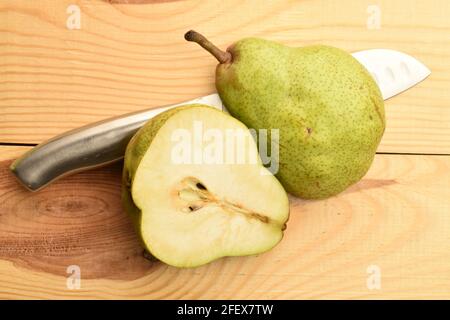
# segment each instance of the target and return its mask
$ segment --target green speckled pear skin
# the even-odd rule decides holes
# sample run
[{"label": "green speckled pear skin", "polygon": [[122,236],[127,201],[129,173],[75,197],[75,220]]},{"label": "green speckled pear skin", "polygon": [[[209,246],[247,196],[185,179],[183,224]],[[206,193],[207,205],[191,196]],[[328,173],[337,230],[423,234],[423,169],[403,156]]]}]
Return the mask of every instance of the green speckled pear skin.
[{"label": "green speckled pear skin", "polygon": [[250,38],[238,41],[228,51],[232,57],[231,61],[219,64],[216,71],[216,87],[223,102],[232,115],[252,129],[280,129],[280,149],[279,170],[276,176],[288,192],[299,197],[309,199],[326,198],[337,194],[361,179],[369,169],[385,128],[384,103],[379,89],[374,80],[362,65],[349,54],[339,49],[322,45],[318,45],[300,48],[293,48],[262,39]]}]

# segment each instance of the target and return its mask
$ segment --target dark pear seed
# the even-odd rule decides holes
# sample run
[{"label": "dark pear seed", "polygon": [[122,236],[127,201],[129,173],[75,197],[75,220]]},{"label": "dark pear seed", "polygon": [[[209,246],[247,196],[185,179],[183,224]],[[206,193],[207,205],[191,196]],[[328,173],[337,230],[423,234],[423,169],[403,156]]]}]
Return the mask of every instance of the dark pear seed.
[{"label": "dark pear seed", "polygon": [[197,188],[203,190],[207,190],[207,189],[202,183],[198,182],[196,185]]},{"label": "dark pear seed", "polygon": [[202,207],[201,205],[197,205],[193,204],[194,205],[191,205],[188,207],[191,212],[201,209]]},{"label": "dark pear seed", "polygon": [[193,206],[189,206],[189,209],[191,212],[196,210],[197,208]]}]

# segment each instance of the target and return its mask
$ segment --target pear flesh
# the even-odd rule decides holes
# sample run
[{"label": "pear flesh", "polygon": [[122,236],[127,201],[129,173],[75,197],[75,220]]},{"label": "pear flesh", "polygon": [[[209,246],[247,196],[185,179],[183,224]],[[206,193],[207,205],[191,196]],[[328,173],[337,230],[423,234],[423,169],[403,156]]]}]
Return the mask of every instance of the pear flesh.
[{"label": "pear flesh", "polygon": [[[126,151],[123,176],[123,198],[124,206],[131,216],[144,245],[151,255],[170,265],[180,267],[195,267],[225,256],[236,256],[257,254],[269,250],[281,240],[289,212],[288,198],[281,184],[260,164],[256,145],[247,129],[241,122],[222,112],[203,105],[190,105],[169,110],[150,120],[131,140]],[[174,138],[181,130],[192,135],[198,134],[192,123],[201,123],[204,132],[223,133],[227,130],[242,130],[246,138],[244,148],[247,153],[256,155],[257,162],[239,163],[182,163],[174,160]],[[190,146],[194,155],[199,146]]]},{"label": "pear flesh", "polygon": [[225,52],[220,50],[195,31],[190,31],[184,36],[187,40],[197,42],[217,58],[220,63],[216,69],[216,87],[221,98],[229,113],[251,128],[258,129],[279,129],[279,159],[277,177],[289,193],[304,198],[325,198],[339,193],[362,178],[369,169],[385,128],[384,103],[378,86],[365,68],[349,54],[337,48],[321,45],[293,48],[274,42],[256,38],[248,38],[238,41]]}]

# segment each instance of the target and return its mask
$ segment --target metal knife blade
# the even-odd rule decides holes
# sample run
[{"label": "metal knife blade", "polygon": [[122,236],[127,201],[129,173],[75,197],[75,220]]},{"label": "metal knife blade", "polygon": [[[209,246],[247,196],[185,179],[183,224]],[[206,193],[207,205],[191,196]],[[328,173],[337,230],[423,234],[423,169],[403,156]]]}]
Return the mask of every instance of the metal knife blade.
[{"label": "metal knife blade", "polygon": [[[51,182],[63,176],[77,172],[105,165],[119,160],[123,158],[129,140],[145,122],[158,114],[174,107],[194,103],[200,103],[212,106],[220,110],[226,110],[218,94],[212,94],[197,99],[149,110],[140,111],[91,124],[59,135],[35,147],[13,162],[10,169],[24,186],[32,191],[39,190]],[[370,72],[379,86],[385,100],[413,86],[423,80],[430,74],[430,70],[414,58],[398,51],[382,49],[374,49],[353,53],[354,57]]]}]

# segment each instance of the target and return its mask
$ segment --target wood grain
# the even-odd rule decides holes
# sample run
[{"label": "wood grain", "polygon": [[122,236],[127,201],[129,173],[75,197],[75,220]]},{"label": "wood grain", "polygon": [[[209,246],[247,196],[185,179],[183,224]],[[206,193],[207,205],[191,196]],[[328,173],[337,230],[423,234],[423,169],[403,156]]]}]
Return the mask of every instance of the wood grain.
[{"label": "wood grain", "polygon": [[152,269],[152,263],[144,258],[142,249],[128,217],[122,209],[120,191],[121,163],[110,166],[102,170],[94,170],[81,175],[76,175],[65,179],[64,183],[51,185],[38,193],[32,193],[20,187],[9,171],[8,161],[0,163],[0,259],[9,260],[31,269],[64,276],[69,265],[75,264],[82,268],[84,278],[103,278],[136,279]]},{"label": "wood grain", "polygon": [[[381,10],[381,29],[367,29],[369,0],[317,1],[243,1],[87,0],[0,1],[0,298],[163,298],[245,299],[282,298],[450,298],[450,90],[450,37],[450,2],[444,0],[420,1],[375,1]],[[177,269],[146,258],[120,202],[120,164],[67,177],[37,193],[27,192],[9,172],[7,165],[30,147],[1,146],[1,143],[38,143],[72,128],[123,113],[182,101],[213,92],[215,60],[199,48],[183,39],[184,32],[192,28],[202,32],[222,48],[245,36],[263,37],[295,46],[323,43],[340,47],[351,52],[371,48],[388,48],[404,51],[424,62],[432,71],[432,75],[419,85],[386,102],[387,129],[378,152],[443,154],[435,155],[378,154],[371,169],[364,179],[337,197],[320,201],[305,201],[291,197],[291,215],[284,239],[273,251],[254,257],[226,258],[196,269]],[[81,30],[69,30],[66,26],[69,4],[77,4],[81,10]],[[81,289],[69,290],[66,284],[70,264],[81,267]],[[381,273],[381,289],[369,290],[367,283],[369,266],[379,266]]]},{"label": "wood grain", "polygon": [[[263,37],[295,46],[323,43],[333,45],[351,51],[373,48],[391,48],[406,52],[421,60],[432,70],[432,75],[414,88],[386,102],[388,125],[379,152],[450,154],[450,65],[447,60],[450,53],[450,18],[450,2],[445,0],[421,1],[376,1],[381,10],[381,29],[373,30],[367,28],[368,8],[374,1],[255,1],[183,1],[167,2],[153,1],[149,4],[111,4],[106,1],[66,0],[60,1],[46,0],[38,1],[0,1],[0,142],[37,143],[69,129],[126,112],[177,102],[214,92],[214,59],[194,44],[185,42],[183,38],[184,31],[193,28],[205,33],[219,46],[224,48],[235,40],[248,36]],[[75,2],[81,8],[81,30],[66,29],[67,6]]]},{"label": "wood grain", "polygon": [[[24,190],[7,170],[8,163],[27,149],[15,147],[0,147],[0,298],[212,298],[258,299],[272,298],[450,298],[450,196],[450,157],[421,155],[378,155],[370,171],[364,179],[339,196],[324,201],[307,201],[291,198],[291,215],[284,239],[274,250],[256,257],[225,258],[200,268],[190,269],[178,269],[144,259],[129,222],[121,209],[119,201],[120,164],[75,175],[61,180],[38,193],[31,193]],[[67,265],[79,265],[81,269],[81,290],[70,290],[66,288]],[[366,284],[368,276],[367,267],[377,265],[381,271],[381,290],[369,290]]]}]

